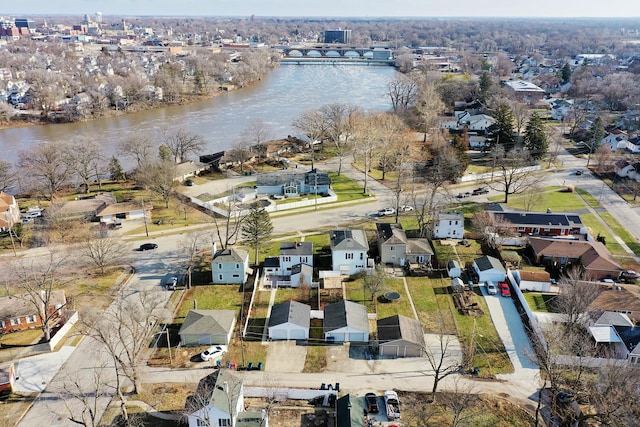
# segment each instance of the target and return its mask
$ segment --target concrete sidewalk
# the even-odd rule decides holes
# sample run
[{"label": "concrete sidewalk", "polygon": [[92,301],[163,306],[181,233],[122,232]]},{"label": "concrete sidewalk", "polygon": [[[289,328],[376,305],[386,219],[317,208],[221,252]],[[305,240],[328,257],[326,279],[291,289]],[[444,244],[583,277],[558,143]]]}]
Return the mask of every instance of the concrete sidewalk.
[{"label": "concrete sidewalk", "polygon": [[17,393],[22,393],[26,394],[43,392],[49,383],[61,367],[75,350],[77,347],[64,346],[58,351],[24,358],[19,360],[16,364],[16,381],[14,385],[14,391]]}]

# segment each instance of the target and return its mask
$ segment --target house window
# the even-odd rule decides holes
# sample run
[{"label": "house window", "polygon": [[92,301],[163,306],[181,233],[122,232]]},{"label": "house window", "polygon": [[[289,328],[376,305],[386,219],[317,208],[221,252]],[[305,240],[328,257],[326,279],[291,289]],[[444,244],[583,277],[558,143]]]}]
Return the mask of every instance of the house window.
[{"label": "house window", "polygon": [[456,230],[454,230],[456,229],[452,230],[452,235],[456,235]]},{"label": "house window", "polygon": [[291,257],[289,256],[283,256],[282,258],[283,262],[289,262],[291,261]]},{"label": "house window", "polygon": [[449,225],[451,226],[452,225],[452,221],[449,221]]},{"label": "house window", "polygon": [[456,220],[455,223],[456,227],[458,224],[458,220]]},{"label": "house window", "polygon": [[240,264],[236,264],[236,267],[234,268],[239,269],[240,268]]},{"label": "house window", "polygon": [[394,249],[394,248],[392,245],[390,248],[390,251],[393,251]]},{"label": "house window", "polygon": [[301,261],[302,263],[306,263],[308,262],[308,258],[306,257],[301,257]]},{"label": "house window", "polygon": [[218,263],[218,269],[222,269],[222,264],[220,263]]},{"label": "house window", "polygon": [[544,228],[544,232],[549,232],[550,230],[550,228]]},{"label": "house window", "polygon": [[360,253],[360,260],[363,260],[364,258],[364,253]]},{"label": "house window", "polygon": [[521,226],[520,226],[516,229],[520,232],[524,232],[525,231],[525,227]]},{"label": "house window", "polygon": [[221,274],[219,274],[219,280],[222,281],[223,279],[223,275]]},{"label": "house window", "polygon": [[219,427],[224,427],[231,426],[231,420],[229,419],[219,419]]},{"label": "house window", "polygon": [[233,276],[234,278],[238,278],[241,277],[237,274],[234,274]]},{"label": "house window", "polygon": [[205,420],[198,418],[197,421],[197,426],[200,427],[209,427],[210,425],[211,424],[207,421],[209,420]]},{"label": "house window", "polygon": [[36,321],[36,316],[34,315],[29,315],[31,316],[27,316],[26,319],[27,323],[35,323]]},{"label": "house window", "polygon": [[19,318],[12,318],[10,321],[11,325],[13,326],[20,325],[21,323],[21,319]]},{"label": "house window", "polygon": [[345,257],[347,259],[353,259],[354,257],[353,258],[353,253],[347,253]]}]

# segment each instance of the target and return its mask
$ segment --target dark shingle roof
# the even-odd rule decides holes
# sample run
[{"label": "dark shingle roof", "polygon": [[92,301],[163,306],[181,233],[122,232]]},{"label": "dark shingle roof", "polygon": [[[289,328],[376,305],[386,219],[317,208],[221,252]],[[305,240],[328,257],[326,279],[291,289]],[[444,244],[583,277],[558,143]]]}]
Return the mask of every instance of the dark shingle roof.
[{"label": "dark shingle roof", "polygon": [[402,339],[419,345],[424,346],[424,333],[420,322],[410,318],[400,315],[396,315],[389,317],[377,320],[377,326],[378,338],[380,342],[391,341]]},{"label": "dark shingle roof", "polygon": [[483,257],[475,259],[475,262],[478,267],[480,271],[486,271],[492,269],[496,269],[500,271],[506,272],[504,267],[498,259],[490,256],[483,256]]},{"label": "dark shingle roof", "polygon": [[188,334],[192,335],[209,334],[228,334],[233,326],[235,320],[236,314],[234,310],[190,310],[187,315],[179,331],[179,334]]},{"label": "dark shingle roof", "polygon": [[280,255],[313,255],[313,242],[304,242],[281,242],[280,247]]},{"label": "dark shingle roof", "polygon": [[369,332],[370,330],[366,306],[361,305],[350,301],[341,300],[341,301],[328,305],[324,307],[324,320],[323,325],[325,333],[348,326],[355,329]]},{"label": "dark shingle roof", "polygon": [[237,262],[244,263],[248,258],[248,251],[241,249],[229,248],[219,250],[213,255],[212,260],[219,263],[230,262],[232,263]]},{"label": "dark shingle roof", "polygon": [[279,257],[266,257],[263,264],[265,268],[272,267],[278,267],[280,266]]},{"label": "dark shingle roof", "polygon": [[310,324],[310,306],[294,301],[288,301],[273,306],[269,319],[268,328],[286,323],[290,323],[296,325],[306,328],[309,328]]},{"label": "dark shingle roof", "polygon": [[523,225],[531,225],[549,227],[559,226],[566,227],[578,227],[582,226],[582,222],[579,216],[575,214],[557,213],[521,212],[506,212],[488,212],[493,216],[497,218],[501,218],[508,222],[514,226]]},{"label": "dark shingle roof", "polygon": [[407,240],[406,235],[400,224],[384,223],[376,223],[378,238],[380,240],[384,243],[395,244],[406,244]]}]

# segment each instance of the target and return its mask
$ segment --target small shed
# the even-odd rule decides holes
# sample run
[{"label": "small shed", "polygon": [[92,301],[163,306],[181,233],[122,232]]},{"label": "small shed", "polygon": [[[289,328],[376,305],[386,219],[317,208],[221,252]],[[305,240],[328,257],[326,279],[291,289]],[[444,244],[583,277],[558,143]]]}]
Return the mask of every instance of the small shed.
[{"label": "small shed", "polygon": [[484,256],[474,260],[473,267],[478,276],[480,284],[481,282],[491,281],[495,283],[506,280],[506,270],[502,264],[497,258],[490,256]]},{"label": "small shed", "polygon": [[212,345],[217,344],[226,345],[230,342],[236,321],[236,312],[233,310],[190,310],[187,315],[179,331],[180,340],[183,346],[189,346]]},{"label": "small shed", "polygon": [[369,338],[370,329],[366,306],[349,301],[342,300],[324,307],[324,321],[323,328],[326,341],[341,342],[367,342]]},{"label": "small shed", "polygon": [[458,261],[454,260],[449,260],[447,264],[447,272],[449,277],[452,278],[460,277],[462,273],[462,270]]},{"label": "small shed", "polygon": [[519,288],[523,291],[550,292],[551,287],[550,274],[545,271],[539,271],[519,270],[514,272],[514,278],[515,278]]},{"label": "small shed", "polygon": [[457,277],[452,279],[451,284],[452,288],[454,292],[463,292],[465,288],[464,283],[459,277]]},{"label": "small shed", "polygon": [[310,316],[310,306],[294,301],[288,301],[273,306],[268,323],[268,330],[269,338],[273,340],[305,340],[309,338]]},{"label": "small shed", "polygon": [[421,357],[424,346],[424,333],[420,322],[410,318],[400,315],[396,315],[377,320],[377,330],[379,345],[379,353],[382,356],[399,357]]}]

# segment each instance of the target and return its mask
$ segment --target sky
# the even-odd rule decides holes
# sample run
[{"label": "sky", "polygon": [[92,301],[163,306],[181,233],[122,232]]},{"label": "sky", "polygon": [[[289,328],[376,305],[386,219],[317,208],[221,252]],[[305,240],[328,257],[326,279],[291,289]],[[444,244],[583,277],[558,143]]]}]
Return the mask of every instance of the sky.
[{"label": "sky", "polygon": [[535,1],[509,0],[330,0],[62,0],[3,0],[0,6],[0,15],[81,15],[102,12],[104,16],[110,15],[187,16],[243,16],[336,17],[577,17],[640,17],[640,0],[539,0]]}]

